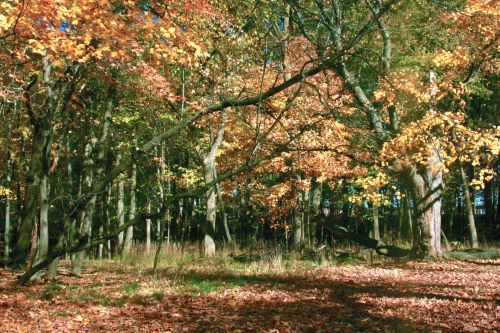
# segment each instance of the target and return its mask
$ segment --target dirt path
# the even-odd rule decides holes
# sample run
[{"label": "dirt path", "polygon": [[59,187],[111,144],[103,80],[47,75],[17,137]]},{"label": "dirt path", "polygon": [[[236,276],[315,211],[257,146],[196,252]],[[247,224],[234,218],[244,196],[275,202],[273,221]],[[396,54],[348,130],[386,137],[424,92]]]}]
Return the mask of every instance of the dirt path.
[{"label": "dirt path", "polygon": [[[232,273],[191,271],[185,275],[166,270],[158,280],[138,271],[106,273],[90,269],[80,279],[63,277],[57,283],[39,284],[23,287],[14,287],[15,272],[0,269],[0,332],[258,332],[411,332],[415,331],[448,332],[500,331],[500,261],[485,262],[451,262],[436,264],[409,263],[401,266],[353,266],[325,267],[299,273],[282,273],[250,275]],[[188,290],[189,286],[194,286],[196,290]]]}]

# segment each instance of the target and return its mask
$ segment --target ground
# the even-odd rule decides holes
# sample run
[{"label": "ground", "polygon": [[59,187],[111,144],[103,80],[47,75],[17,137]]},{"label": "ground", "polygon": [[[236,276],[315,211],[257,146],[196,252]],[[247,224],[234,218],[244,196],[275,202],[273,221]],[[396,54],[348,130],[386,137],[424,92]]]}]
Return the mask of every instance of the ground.
[{"label": "ground", "polygon": [[91,261],[80,278],[69,276],[63,265],[59,279],[20,287],[14,284],[18,272],[5,269],[0,270],[0,332],[277,332],[468,332],[500,332],[500,261],[449,261],[438,263],[417,263],[413,262],[372,264],[292,264],[255,270],[249,263],[227,263],[229,259],[198,259],[188,264],[184,263],[161,268],[155,276],[148,268],[110,261]]}]

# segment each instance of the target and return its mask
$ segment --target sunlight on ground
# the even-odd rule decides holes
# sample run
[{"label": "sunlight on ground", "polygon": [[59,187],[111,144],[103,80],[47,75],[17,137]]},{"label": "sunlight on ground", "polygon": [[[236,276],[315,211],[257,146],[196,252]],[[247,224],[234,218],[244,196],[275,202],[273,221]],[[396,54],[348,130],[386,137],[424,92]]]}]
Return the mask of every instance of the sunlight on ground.
[{"label": "sunlight on ground", "polygon": [[121,262],[107,261],[90,262],[82,278],[70,277],[64,268],[59,272],[63,275],[56,281],[22,287],[12,286],[17,272],[0,270],[3,287],[0,292],[0,332],[72,331],[91,331],[115,330],[122,332],[354,332],[360,331],[411,332],[416,330],[491,331],[500,329],[497,319],[500,313],[497,297],[500,290],[499,261],[427,263],[334,265],[295,260],[284,260],[281,267],[273,269],[263,263],[239,263],[228,257],[208,258],[176,258],[176,266],[170,266],[165,261],[155,277],[149,268],[144,269]]}]

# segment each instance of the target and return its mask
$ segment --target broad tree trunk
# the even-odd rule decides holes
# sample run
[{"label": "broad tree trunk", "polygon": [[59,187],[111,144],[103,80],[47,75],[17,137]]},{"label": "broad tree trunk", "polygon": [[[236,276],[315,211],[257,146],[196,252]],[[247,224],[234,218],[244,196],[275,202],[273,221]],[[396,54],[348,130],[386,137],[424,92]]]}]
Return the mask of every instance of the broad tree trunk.
[{"label": "broad tree trunk", "polygon": [[[204,247],[204,254],[207,256],[214,256],[216,248],[215,244],[216,216],[217,205],[216,200],[217,199],[216,192],[216,185],[212,185],[205,193],[206,203],[205,223],[203,224],[204,240],[203,239]],[[227,119],[227,115],[224,111],[221,115],[219,127],[215,138],[211,133],[211,138],[210,142],[211,144],[209,152],[203,157],[204,174],[205,178],[205,184],[210,184],[215,180],[216,174],[216,166],[215,161],[217,152],[223,139],[225,123]]]},{"label": "broad tree trunk", "polygon": [[436,257],[442,257],[441,244],[441,196],[443,184],[441,171],[436,172],[436,165],[439,161],[438,153],[435,152],[427,167],[426,174],[422,175],[418,173],[415,166],[410,166],[405,169],[405,179],[411,192],[414,203],[414,226],[412,255],[417,258]]},{"label": "broad tree trunk", "polygon": [[[55,113],[65,107],[69,99],[74,88],[74,83],[68,83],[63,93],[62,86],[62,81],[57,80],[53,85],[51,81],[51,73],[52,65],[47,56],[42,57],[43,73],[43,87],[45,96],[44,105],[39,115],[32,109],[30,89],[36,84],[36,79],[30,82],[24,91],[25,106],[33,128],[33,138],[30,165],[26,180],[26,192],[24,200],[24,205],[17,239],[14,250],[14,255],[12,263],[16,266],[23,265],[27,257],[29,250],[31,236],[35,218],[38,212],[39,205],[38,205],[40,186],[43,177],[48,174],[48,163],[53,134],[52,122]],[[64,97],[59,101],[58,100],[60,96]]]},{"label": "broad tree trunk", "polygon": [[[48,217],[49,203],[48,198],[49,192],[48,177],[45,173],[42,177],[40,188],[40,206],[39,229],[38,244],[35,258],[32,265],[35,265],[42,261],[47,256],[49,244],[49,234]],[[41,272],[40,271],[33,275],[32,280],[39,280],[41,276]]]},{"label": "broad tree trunk", "polygon": [[[203,230],[204,234],[204,254],[207,256],[214,256],[216,248],[214,238],[215,238],[216,208],[217,210],[216,200],[216,196],[215,185],[206,191],[206,210],[205,221]],[[214,178],[215,170],[215,160],[205,159],[204,163],[205,173],[205,183],[207,184],[213,182]]]},{"label": "broad tree trunk", "polygon": [[47,122],[43,119],[37,119],[33,121],[33,138],[29,170],[26,179],[26,188],[22,216],[17,239],[13,253],[13,264],[19,266],[23,265],[28,255],[30,247],[32,232],[36,215],[38,211],[39,194],[40,184],[43,177],[43,166],[46,148],[49,140],[49,131]]}]

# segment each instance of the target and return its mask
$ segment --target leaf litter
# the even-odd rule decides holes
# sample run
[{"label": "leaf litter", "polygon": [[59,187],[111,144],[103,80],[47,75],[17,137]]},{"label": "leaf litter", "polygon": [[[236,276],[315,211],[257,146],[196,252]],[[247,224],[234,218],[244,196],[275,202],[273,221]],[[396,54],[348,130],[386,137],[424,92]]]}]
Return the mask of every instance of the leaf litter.
[{"label": "leaf litter", "polygon": [[174,277],[167,269],[157,277],[133,267],[117,269],[90,266],[80,278],[61,276],[55,281],[18,286],[14,283],[18,272],[0,268],[0,332],[101,332],[106,331],[129,332],[260,332],[277,333],[300,332],[411,332],[419,331],[438,332],[500,332],[500,260],[469,262],[452,261],[437,263],[416,263],[373,265],[333,266],[277,273],[248,273],[196,269],[180,274],[187,282],[202,286],[198,288],[184,288],[179,281],[179,272]]}]

